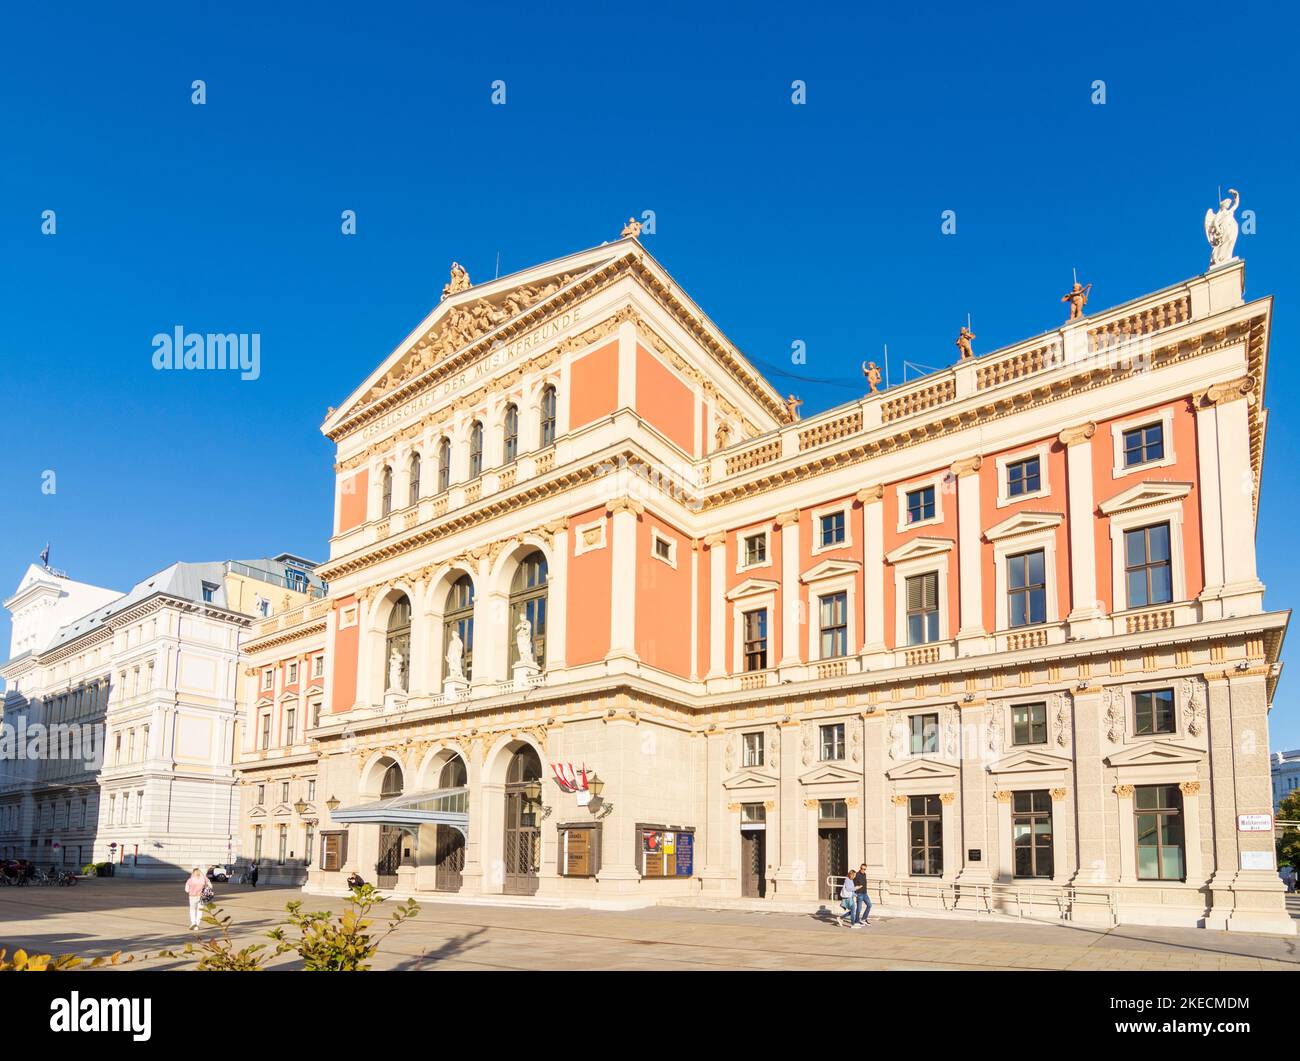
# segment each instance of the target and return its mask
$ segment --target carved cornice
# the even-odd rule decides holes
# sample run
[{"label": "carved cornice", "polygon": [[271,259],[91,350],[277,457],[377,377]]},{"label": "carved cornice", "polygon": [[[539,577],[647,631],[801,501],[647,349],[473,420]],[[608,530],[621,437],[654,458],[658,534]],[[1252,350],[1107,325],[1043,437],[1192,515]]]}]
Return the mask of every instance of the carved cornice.
[{"label": "carved cornice", "polygon": [[978,472],[982,464],[982,457],[978,455],[971,457],[962,459],[955,462],[951,465],[950,470],[951,474],[958,478],[964,477]]},{"label": "carved cornice", "polygon": [[607,501],[606,510],[611,516],[624,512],[629,512],[638,516],[642,515],[645,510],[644,504],[629,497],[621,497]]},{"label": "carved cornice", "polygon": [[799,519],[799,511],[795,509],[778,514],[775,518],[775,522],[777,526],[783,528],[798,523]]},{"label": "carved cornice", "polygon": [[863,505],[881,501],[883,496],[883,484],[877,484],[859,490],[855,496],[856,500]]}]

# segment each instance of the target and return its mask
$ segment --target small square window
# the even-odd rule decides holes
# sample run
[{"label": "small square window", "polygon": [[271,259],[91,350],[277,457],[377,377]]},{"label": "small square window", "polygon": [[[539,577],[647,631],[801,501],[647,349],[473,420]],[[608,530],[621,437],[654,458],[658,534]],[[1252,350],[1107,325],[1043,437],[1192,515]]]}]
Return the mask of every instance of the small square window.
[{"label": "small square window", "polygon": [[1038,493],[1041,488],[1040,459],[1036,456],[1025,460],[1012,463],[1007,466],[1007,496],[1014,497]]},{"label": "small square window", "polygon": [[1145,736],[1176,733],[1176,721],[1173,690],[1168,689],[1138,691],[1134,694],[1135,736]]},{"label": "small square window", "polygon": [[934,518],[935,514],[935,490],[933,486],[923,488],[907,492],[906,496],[907,506],[907,514],[906,523],[911,524]]},{"label": "small square window", "polygon": [[744,537],[744,566],[757,566],[767,563],[767,540],[765,534],[757,534]]},{"label": "small square window", "polygon": [[819,520],[820,528],[820,546],[824,548],[843,544],[845,540],[845,515],[843,511],[822,515]]},{"label": "small square window", "polygon": [[219,586],[215,584],[207,582],[202,582],[202,598],[204,602],[210,603],[215,602]]},{"label": "small square window", "polygon": [[1038,745],[1047,743],[1046,703],[1042,702],[1012,706],[1013,745]]},{"label": "small square window", "polygon": [[910,726],[910,741],[911,753],[916,755],[937,753],[939,745],[939,722],[937,714],[912,715],[909,720]]},{"label": "small square window", "polygon": [[1163,422],[1158,422],[1141,427],[1125,431],[1123,435],[1123,466],[1127,468],[1163,459],[1164,455]]},{"label": "small square window", "polygon": [[843,760],[845,756],[845,726],[842,722],[837,724],[824,725],[820,727],[820,757],[822,761],[835,760]]}]

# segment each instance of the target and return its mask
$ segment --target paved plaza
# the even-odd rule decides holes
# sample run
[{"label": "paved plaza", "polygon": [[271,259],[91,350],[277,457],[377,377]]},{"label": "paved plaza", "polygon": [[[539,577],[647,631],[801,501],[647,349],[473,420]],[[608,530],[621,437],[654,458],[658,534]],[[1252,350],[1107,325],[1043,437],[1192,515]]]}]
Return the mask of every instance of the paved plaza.
[{"label": "paved plaza", "polygon": [[[376,969],[467,970],[830,970],[851,967],[874,970],[954,969],[987,970],[1294,970],[1300,967],[1300,945],[1292,938],[1185,929],[1128,926],[1106,929],[1051,923],[989,921],[880,914],[860,930],[836,927],[827,914],[660,906],[623,912],[435,902],[423,902],[420,915],[382,945]],[[0,888],[0,946],[91,957],[116,951],[152,953],[189,941],[182,884],[89,879],[72,888],[44,887]],[[218,902],[234,920],[236,941],[252,942],[282,919],[286,902],[301,897],[307,909],[343,909],[343,899],[301,895],[296,889],[218,885]],[[131,968],[184,968],[187,963],[151,958]],[[291,968],[296,960],[280,959],[276,964]]]}]

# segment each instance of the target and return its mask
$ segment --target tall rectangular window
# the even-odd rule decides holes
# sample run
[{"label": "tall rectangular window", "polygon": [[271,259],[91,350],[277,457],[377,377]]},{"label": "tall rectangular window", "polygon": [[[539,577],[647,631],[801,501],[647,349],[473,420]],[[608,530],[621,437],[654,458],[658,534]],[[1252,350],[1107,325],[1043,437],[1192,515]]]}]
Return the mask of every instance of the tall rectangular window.
[{"label": "tall rectangular window", "polygon": [[504,420],[504,459],[507,463],[515,460],[518,452],[518,440],[519,416],[517,407],[512,404],[507,407]]},{"label": "tall rectangular window", "polygon": [[1041,549],[1007,558],[1008,626],[1015,627],[1040,624],[1046,621],[1045,554]]},{"label": "tall rectangular window", "polygon": [[845,515],[843,511],[821,515],[819,522],[820,526],[820,546],[824,548],[837,545],[843,544],[845,540]]},{"label": "tall rectangular window", "polygon": [[271,747],[271,714],[268,712],[263,714],[262,719],[261,747],[263,751]]},{"label": "tall rectangular window", "polygon": [[1125,468],[1164,459],[1163,422],[1148,425],[1123,432],[1123,459]]},{"label": "tall rectangular window", "polygon": [[1136,607],[1172,602],[1172,577],[1169,523],[1162,523],[1125,532],[1125,569],[1128,607]]},{"label": "tall rectangular window", "polygon": [[1052,840],[1052,806],[1050,794],[1046,789],[1037,791],[1013,792],[1012,797],[1012,826],[1014,873],[1015,878],[1051,878],[1054,870]]},{"label": "tall rectangular window", "polygon": [[541,403],[540,444],[542,448],[549,446],[554,442],[556,431],[556,399],[557,395],[554,386],[548,385],[543,390]]},{"label": "tall rectangular window", "polygon": [[1182,793],[1177,785],[1136,786],[1134,797],[1134,806],[1136,833],[1137,877],[1144,880],[1184,880],[1186,876]]},{"label": "tall rectangular window", "polygon": [[819,596],[820,638],[820,658],[828,659],[846,656],[848,651],[847,632],[847,592],[841,592]]},{"label": "tall rectangular window", "polygon": [[1146,736],[1176,733],[1176,722],[1173,689],[1160,689],[1158,690],[1144,690],[1134,693],[1135,735]]},{"label": "tall rectangular window", "polygon": [[910,845],[910,871],[912,876],[941,876],[943,871],[942,830],[942,805],[938,795],[908,796],[908,829]]},{"label": "tall rectangular window", "polygon": [[843,723],[824,725],[820,727],[820,757],[822,761],[833,760],[843,760],[845,756],[845,727]]},{"label": "tall rectangular window", "polygon": [[767,666],[767,609],[757,609],[743,613],[744,642],[743,649],[745,671],[765,670]]},{"label": "tall rectangular window", "polygon": [[915,755],[937,753],[939,748],[939,719],[937,714],[911,715],[909,719],[911,753]]},{"label": "tall rectangular window", "polygon": [[939,640],[938,579],[936,571],[909,577],[906,580],[907,640],[909,645],[927,644]]},{"label": "tall rectangular window", "polygon": [[743,734],[743,755],[742,766],[747,767],[759,767],[764,765],[764,735],[762,731]]},{"label": "tall rectangular window", "polygon": [[481,474],[483,466],[483,424],[479,421],[474,421],[471,427],[470,436],[469,461],[469,475],[471,479],[477,477]]},{"label": "tall rectangular window", "polygon": [[263,826],[254,826],[254,847],[253,860],[258,861],[262,858],[263,835]]},{"label": "tall rectangular window", "polygon": [[1007,464],[1007,497],[1014,497],[1037,493],[1041,487],[1040,459],[1036,456],[1025,460]]},{"label": "tall rectangular window", "polygon": [[1033,703],[1013,705],[1011,709],[1012,715],[1012,740],[1013,746],[1047,744],[1046,702]]},{"label": "tall rectangular window", "polygon": [[910,524],[934,518],[935,514],[935,490],[933,486],[929,486],[906,492],[907,512],[906,523]]}]

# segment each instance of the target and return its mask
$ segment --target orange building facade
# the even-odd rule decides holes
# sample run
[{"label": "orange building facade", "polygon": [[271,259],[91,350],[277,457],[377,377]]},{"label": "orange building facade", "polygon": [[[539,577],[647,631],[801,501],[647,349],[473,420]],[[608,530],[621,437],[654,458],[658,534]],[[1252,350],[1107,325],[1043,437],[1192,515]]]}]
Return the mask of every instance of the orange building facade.
[{"label": "orange building facade", "polygon": [[[583,903],[829,898],[832,877],[863,861],[883,901],[1036,912],[1088,921],[1168,923],[1293,933],[1272,859],[1272,833],[1238,828],[1271,808],[1267,720],[1288,613],[1265,612],[1253,547],[1265,423],[1263,404],[1271,299],[1245,302],[1240,261],[1059,329],[802,420],[633,237],[486,283],[458,286],[323,424],[337,448],[337,493],[326,602],[258,630],[250,652],[254,672],[289,652],[306,667],[320,653],[316,687],[292,695],[319,702],[296,745],[245,754],[245,783],[278,756],[312,789],[309,889],[338,890],[350,871],[402,892],[535,895]],[[245,793],[245,854],[253,826]]]}]

